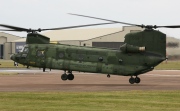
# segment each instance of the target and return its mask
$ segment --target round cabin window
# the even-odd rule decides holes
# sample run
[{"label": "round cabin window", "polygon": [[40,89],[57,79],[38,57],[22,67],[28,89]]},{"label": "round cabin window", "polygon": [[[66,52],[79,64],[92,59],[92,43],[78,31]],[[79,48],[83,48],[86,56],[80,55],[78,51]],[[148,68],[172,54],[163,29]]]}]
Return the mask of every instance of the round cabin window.
[{"label": "round cabin window", "polygon": [[59,58],[63,58],[64,57],[64,53],[60,52],[62,53],[59,53]]}]

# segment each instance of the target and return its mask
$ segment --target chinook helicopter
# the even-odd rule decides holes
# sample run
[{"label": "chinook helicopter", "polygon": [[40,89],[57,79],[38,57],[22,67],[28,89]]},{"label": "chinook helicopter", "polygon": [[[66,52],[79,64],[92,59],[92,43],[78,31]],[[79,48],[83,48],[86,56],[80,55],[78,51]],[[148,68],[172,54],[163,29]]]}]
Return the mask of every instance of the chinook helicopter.
[{"label": "chinook helicopter", "polygon": [[23,51],[16,54],[11,55],[11,59],[14,61],[28,66],[39,67],[43,68],[44,72],[46,68],[64,70],[64,72],[61,76],[61,80],[73,80],[74,78],[72,71],[88,72],[95,73],[107,74],[107,77],[110,77],[110,74],[115,75],[130,76],[129,80],[129,84],[140,83],[141,79],[138,76],[154,69],[158,64],[167,59],[166,56],[166,34],[153,29],[164,27],[165,28],[180,28],[180,26],[163,26],[141,25],[133,24],[111,20],[81,15],[75,14],[71,14],[74,15],[92,18],[104,20],[111,22],[112,23],[102,23],[105,24],[118,23],[140,27],[146,29],[140,32],[129,33],[125,35],[124,45],[120,46],[119,50],[114,50],[106,48],[102,48],[81,46],[77,46],[61,44],[50,44],[50,38],[37,33],[38,32],[46,30],[56,30],[72,28],[90,26],[96,25],[94,24],[90,25],[76,26],[62,28],[40,29],[35,30],[23,28],[7,25],[0,24],[3,27],[9,28],[12,30],[2,30],[5,31],[24,31],[28,32],[26,42],[27,45],[25,46]]}]

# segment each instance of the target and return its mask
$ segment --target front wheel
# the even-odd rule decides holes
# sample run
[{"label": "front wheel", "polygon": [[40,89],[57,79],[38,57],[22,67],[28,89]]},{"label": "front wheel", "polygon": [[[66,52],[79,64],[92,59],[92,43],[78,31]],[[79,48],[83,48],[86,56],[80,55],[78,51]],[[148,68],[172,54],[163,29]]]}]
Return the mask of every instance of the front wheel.
[{"label": "front wheel", "polygon": [[61,77],[61,79],[65,81],[66,80],[68,79],[68,75],[66,74],[62,74]]},{"label": "front wheel", "polygon": [[74,79],[74,75],[72,74],[68,74],[68,80],[73,80]]}]

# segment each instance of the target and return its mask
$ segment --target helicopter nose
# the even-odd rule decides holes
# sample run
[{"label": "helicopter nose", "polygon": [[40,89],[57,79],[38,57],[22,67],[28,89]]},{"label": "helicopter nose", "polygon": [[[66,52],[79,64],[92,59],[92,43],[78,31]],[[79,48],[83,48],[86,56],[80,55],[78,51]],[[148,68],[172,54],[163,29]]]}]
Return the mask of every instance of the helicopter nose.
[{"label": "helicopter nose", "polygon": [[13,55],[10,55],[10,59],[13,60],[15,59],[15,54],[11,54]]}]

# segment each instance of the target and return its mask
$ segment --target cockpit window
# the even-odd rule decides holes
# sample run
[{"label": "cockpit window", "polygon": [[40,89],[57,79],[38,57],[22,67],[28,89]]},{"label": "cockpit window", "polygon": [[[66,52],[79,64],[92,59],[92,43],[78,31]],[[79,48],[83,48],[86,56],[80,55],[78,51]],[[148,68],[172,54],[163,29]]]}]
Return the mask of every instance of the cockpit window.
[{"label": "cockpit window", "polygon": [[28,53],[29,49],[28,47],[25,47],[23,51],[24,53]]}]

